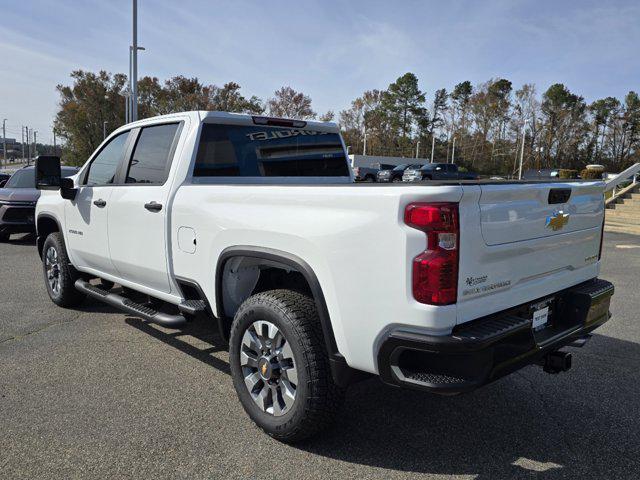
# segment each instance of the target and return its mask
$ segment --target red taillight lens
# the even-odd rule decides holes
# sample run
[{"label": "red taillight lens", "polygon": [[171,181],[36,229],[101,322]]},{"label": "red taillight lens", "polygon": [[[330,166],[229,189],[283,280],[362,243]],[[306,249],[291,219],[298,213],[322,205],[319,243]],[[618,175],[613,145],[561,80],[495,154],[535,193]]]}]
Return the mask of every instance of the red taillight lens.
[{"label": "red taillight lens", "polygon": [[409,226],[424,231],[427,238],[427,243],[425,251],[413,259],[412,285],[414,298],[421,303],[435,305],[444,305],[456,303],[457,299],[459,228],[458,204],[452,203],[411,203],[405,209],[405,223]]}]

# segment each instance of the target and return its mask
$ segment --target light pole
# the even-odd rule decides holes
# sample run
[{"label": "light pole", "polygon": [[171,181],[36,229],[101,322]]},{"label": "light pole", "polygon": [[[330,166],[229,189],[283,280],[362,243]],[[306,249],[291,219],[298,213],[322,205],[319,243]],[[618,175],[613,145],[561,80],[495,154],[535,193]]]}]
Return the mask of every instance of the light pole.
[{"label": "light pole", "polygon": [[6,151],[6,124],[7,118],[3,119],[3,160],[5,165],[7,164]]},{"label": "light pole", "polygon": [[33,130],[34,142],[34,157],[37,157],[37,133],[39,133],[35,130]]},{"label": "light pole", "polygon": [[367,134],[365,130],[364,136],[363,149],[363,155],[366,155],[367,143],[368,132]]},{"label": "light pole", "polygon": [[518,179],[521,180],[522,178],[522,171],[523,163],[524,149],[526,130],[526,126],[527,122],[526,121],[523,123],[522,136],[522,141],[520,158],[519,167]]},{"label": "light pole", "polygon": [[132,45],[132,64],[131,87],[132,100],[131,111],[131,120],[135,122],[138,118],[137,104],[138,102],[137,73],[138,67],[137,56],[138,50],[137,27],[137,0],[132,0],[133,14],[133,27],[132,34],[133,38]]},{"label": "light pole", "polygon": [[108,122],[107,121],[103,121],[103,140],[106,139],[106,126]]},{"label": "light pole", "polygon": [[30,136],[29,127],[25,126],[25,133],[27,148],[27,165],[29,164],[31,156],[31,147]]},{"label": "light pole", "polygon": [[455,148],[456,138],[454,135],[453,139],[452,154],[452,158],[451,163],[454,164],[455,162]]},{"label": "light pole", "polygon": [[[134,47],[130,45],[129,48],[129,74],[128,81],[127,104],[128,113],[127,115],[126,122],[128,123],[132,121],[137,120],[137,66],[136,69],[136,74],[133,73],[133,55]],[[134,120],[133,115],[133,82],[134,78],[136,85],[136,99],[135,101],[136,105],[135,110],[136,114],[136,118]],[[142,50],[146,50],[145,47],[137,46],[138,51]],[[137,64],[137,53],[136,55],[136,66]]]},{"label": "light pole", "polygon": [[420,141],[417,141],[416,150],[415,159],[419,158],[419,151],[420,145]]},{"label": "light pole", "polygon": [[430,163],[433,163],[434,157],[435,139],[435,137],[432,133],[432,145],[431,154]]}]

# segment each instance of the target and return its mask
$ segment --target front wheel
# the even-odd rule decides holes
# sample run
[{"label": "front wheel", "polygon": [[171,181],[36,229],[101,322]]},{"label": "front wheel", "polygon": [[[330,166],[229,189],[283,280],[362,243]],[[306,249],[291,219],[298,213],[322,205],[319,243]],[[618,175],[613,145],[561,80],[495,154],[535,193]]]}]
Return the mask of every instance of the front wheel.
[{"label": "front wheel", "polygon": [[49,235],[44,242],[42,255],[43,267],[43,271],[45,282],[49,296],[54,303],[62,307],[73,307],[79,305],[84,300],[86,296],[77,290],[74,285],[75,281],[79,278],[79,274],[71,264],[67,255],[66,249],[62,233],[56,232]]},{"label": "front wheel", "polygon": [[235,389],[244,409],[253,421],[267,433],[278,440],[286,442],[296,442],[312,436],[332,423],[344,397],[344,391],[333,382],[321,327],[313,299],[301,293],[288,290],[271,290],[251,296],[241,305],[234,318],[230,338],[230,366]]}]

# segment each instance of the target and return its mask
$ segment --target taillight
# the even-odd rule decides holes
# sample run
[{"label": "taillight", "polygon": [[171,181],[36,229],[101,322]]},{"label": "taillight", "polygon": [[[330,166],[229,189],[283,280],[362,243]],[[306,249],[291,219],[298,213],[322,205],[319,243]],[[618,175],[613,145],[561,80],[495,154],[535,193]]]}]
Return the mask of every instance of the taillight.
[{"label": "taillight", "polygon": [[426,236],[426,250],[413,259],[412,281],[413,297],[420,303],[435,305],[446,305],[456,303],[457,299],[459,235],[459,222],[458,203],[411,203],[405,209],[404,221],[409,226],[425,232]]}]

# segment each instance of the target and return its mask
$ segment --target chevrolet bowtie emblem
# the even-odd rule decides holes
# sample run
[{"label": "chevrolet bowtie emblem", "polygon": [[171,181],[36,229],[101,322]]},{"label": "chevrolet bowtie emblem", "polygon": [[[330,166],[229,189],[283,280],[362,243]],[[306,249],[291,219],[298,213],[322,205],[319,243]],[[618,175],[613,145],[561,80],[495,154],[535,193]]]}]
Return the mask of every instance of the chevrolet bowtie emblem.
[{"label": "chevrolet bowtie emblem", "polygon": [[267,371],[267,366],[266,362],[262,364],[261,368],[261,372],[263,376],[266,375]]},{"label": "chevrolet bowtie emblem", "polygon": [[565,214],[562,210],[556,213],[556,214],[548,216],[546,220],[546,227],[551,229],[555,231],[561,230],[569,221],[569,214]]}]

